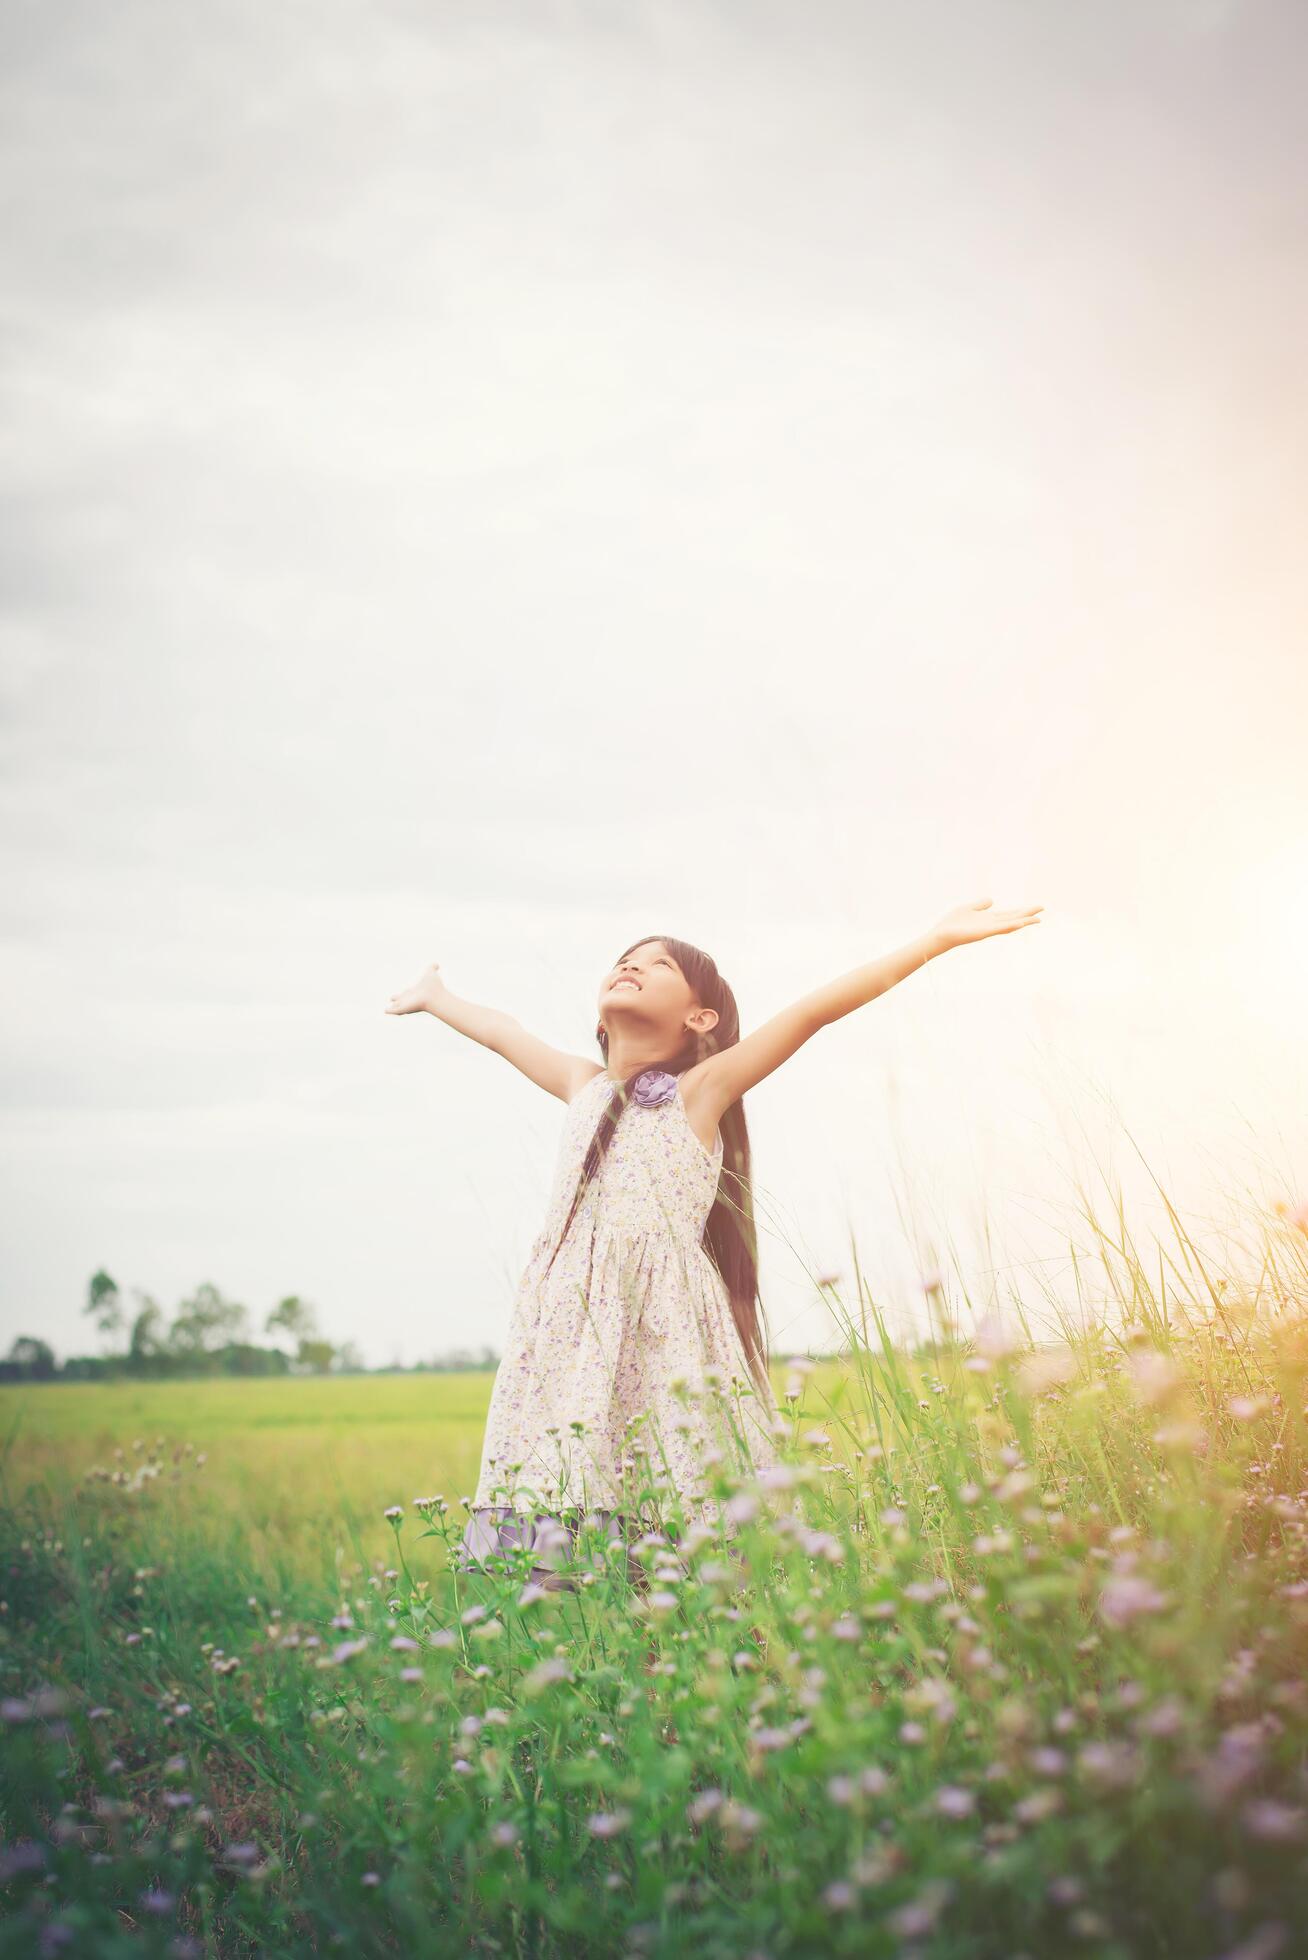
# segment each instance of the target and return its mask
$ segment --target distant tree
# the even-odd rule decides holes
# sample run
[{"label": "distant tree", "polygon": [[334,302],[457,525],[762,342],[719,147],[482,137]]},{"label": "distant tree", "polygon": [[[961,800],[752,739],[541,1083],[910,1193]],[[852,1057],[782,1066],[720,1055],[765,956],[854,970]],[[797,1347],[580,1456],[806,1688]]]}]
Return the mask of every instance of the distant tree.
[{"label": "distant tree", "polygon": [[228,1344],[216,1352],[215,1361],[222,1372],[229,1375],[264,1376],[288,1374],[290,1369],[289,1359],[282,1350],[240,1342]]},{"label": "distant tree", "polygon": [[170,1351],[182,1359],[195,1359],[211,1355],[214,1349],[234,1340],[243,1332],[248,1318],[247,1309],[242,1305],[225,1299],[218,1288],[207,1282],[199,1285],[191,1297],[180,1302],[168,1337]]},{"label": "distant tree", "polygon": [[58,1373],[58,1379],[63,1382],[78,1381],[106,1381],[114,1379],[119,1371],[118,1365],[114,1359],[95,1355],[66,1357]]},{"label": "distant tree", "polygon": [[56,1368],[56,1359],[54,1351],[50,1345],[38,1337],[19,1335],[12,1344],[6,1361],[23,1379],[48,1380],[54,1376]]},{"label": "distant tree", "polygon": [[265,1320],[265,1331],[271,1335],[284,1334],[293,1342],[315,1339],[318,1335],[317,1313],[313,1306],[298,1295],[284,1297],[270,1312]]},{"label": "distant tree", "polygon": [[117,1284],[106,1270],[100,1268],[89,1280],[87,1298],[83,1312],[92,1318],[102,1337],[108,1341],[120,1334],[124,1325],[124,1310]]},{"label": "distant tree", "polygon": [[132,1364],[139,1365],[161,1354],[167,1345],[163,1310],[151,1296],[138,1290],[135,1296],[139,1304],[131,1325],[128,1348],[129,1359]]},{"label": "distant tree", "polygon": [[463,1347],[436,1354],[427,1362],[420,1365],[433,1372],[477,1372],[496,1369],[500,1358],[496,1349],[488,1344],[475,1351]]},{"label": "distant tree", "polygon": [[337,1349],[334,1365],[338,1372],[363,1372],[366,1365],[357,1344],[348,1340]]},{"label": "distant tree", "polygon": [[296,1360],[300,1366],[312,1372],[324,1374],[330,1370],[336,1353],[334,1344],[322,1338],[301,1338],[298,1344]]}]

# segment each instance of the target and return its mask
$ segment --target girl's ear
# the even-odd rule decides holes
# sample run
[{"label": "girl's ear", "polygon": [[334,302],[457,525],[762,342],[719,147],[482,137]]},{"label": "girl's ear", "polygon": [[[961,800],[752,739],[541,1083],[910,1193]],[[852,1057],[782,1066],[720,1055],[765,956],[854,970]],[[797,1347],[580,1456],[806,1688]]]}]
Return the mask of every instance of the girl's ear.
[{"label": "girl's ear", "polygon": [[719,1019],[717,1011],[710,1008],[704,1008],[696,1011],[691,1023],[695,1032],[701,1035],[708,1035],[717,1024]]}]

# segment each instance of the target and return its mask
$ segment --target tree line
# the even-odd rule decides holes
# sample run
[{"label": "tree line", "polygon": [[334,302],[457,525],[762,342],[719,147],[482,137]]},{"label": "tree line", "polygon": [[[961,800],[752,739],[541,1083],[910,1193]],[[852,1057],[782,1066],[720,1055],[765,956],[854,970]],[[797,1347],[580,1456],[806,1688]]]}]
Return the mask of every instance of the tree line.
[{"label": "tree line", "polygon": [[256,1341],[250,1311],[210,1282],[201,1284],[168,1315],[151,1295],[135,1288],[131,1308],[111,1275],[102,1268],[91,1276],[82,1313],[91,1320],[103,1343],[102,1353],[70,1356],[61,1363],[50,1344],[36,1335],[20,1334],[0,1364],[0,1381],[97,1380],[121,1376],[150,1379],[224,1375],[318,1375],[375,1372],[459,1372],[494,1368],[500,1357],[489,1345],[478,1350],[458,1349],[402,1371],[397,1361],[388,1369],[369,1371],[355,1342],[334,1343],[322,1335],[315,1306],[297,1294],[284,1297],[265,1314],[261,1331],[271,1344]]}]

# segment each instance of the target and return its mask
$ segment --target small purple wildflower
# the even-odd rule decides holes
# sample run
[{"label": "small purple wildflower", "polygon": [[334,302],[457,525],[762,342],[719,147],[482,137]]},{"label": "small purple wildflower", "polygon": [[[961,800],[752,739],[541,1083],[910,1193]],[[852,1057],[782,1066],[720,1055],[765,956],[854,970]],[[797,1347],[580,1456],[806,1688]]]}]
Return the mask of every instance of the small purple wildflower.
[{"label": "small purple wildflower", "polygon": [[592,1813],[587,1820],[587,1827],[591,1834],[602,1839],[609,1839],[621,1833],[631,1821],[631,1812],[623,1808],[619,1808],[611,1812]]},{"label": "small purple wildflower", "polygon": [[1102,1617],[1115,1627],[1122,1627],[1140,1615],[1160,1612],[1170,1603],[1169,1596],[1156,1588],[1145,1578],[1126,1572],[1108,1579],[1099,1595],[1098,1609]]},{"label": "small purple wildflower", "polygon": [[1303,1836],[1305,1813],[1303,1808],[1284,1804],[1272,1799],[1263,1799],[1246,1804],[1241,1815],[1246,1829],[1253,1837],[1272,1842],[1292,1842]]}]

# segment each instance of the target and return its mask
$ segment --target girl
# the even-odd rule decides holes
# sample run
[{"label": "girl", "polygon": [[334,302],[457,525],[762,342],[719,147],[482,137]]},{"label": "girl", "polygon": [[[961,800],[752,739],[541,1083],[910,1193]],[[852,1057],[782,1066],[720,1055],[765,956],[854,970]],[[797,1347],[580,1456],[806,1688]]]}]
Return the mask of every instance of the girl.
[{"label": "girl", "polygon": [[570,1554],[581,1523],[621,1539],[659,1488],[706,1521],[720,1513],[701,1480],[713,1464],[747,1472],[775,1464],[774,1436],[785,1428],[771,1393],[766,1340],[757,1310],[757,1253],[744,1096],[822,1028],[871,1000],[952,947],[1037,923],[1042,906],[996,913],[987,899],[955,909],[902,950],[852,971],[804,997],[742,1040],[735,996],[708,954],[670,935],[643,937],[621,954],[599,988],[596,1038],[604,1063],[560,1052],[526,1031],[513,1017],[454,996],[433,964],[412,988],[390,997],[387,1014],[425,1011],[501,1055],[568,1106],[548,1213],[522,1277],[488,1412],[480,1476],[459,1556],[473,1567],[512,1547],[531,1550],[537,1582],[562,1585],[557,1556]]}]

